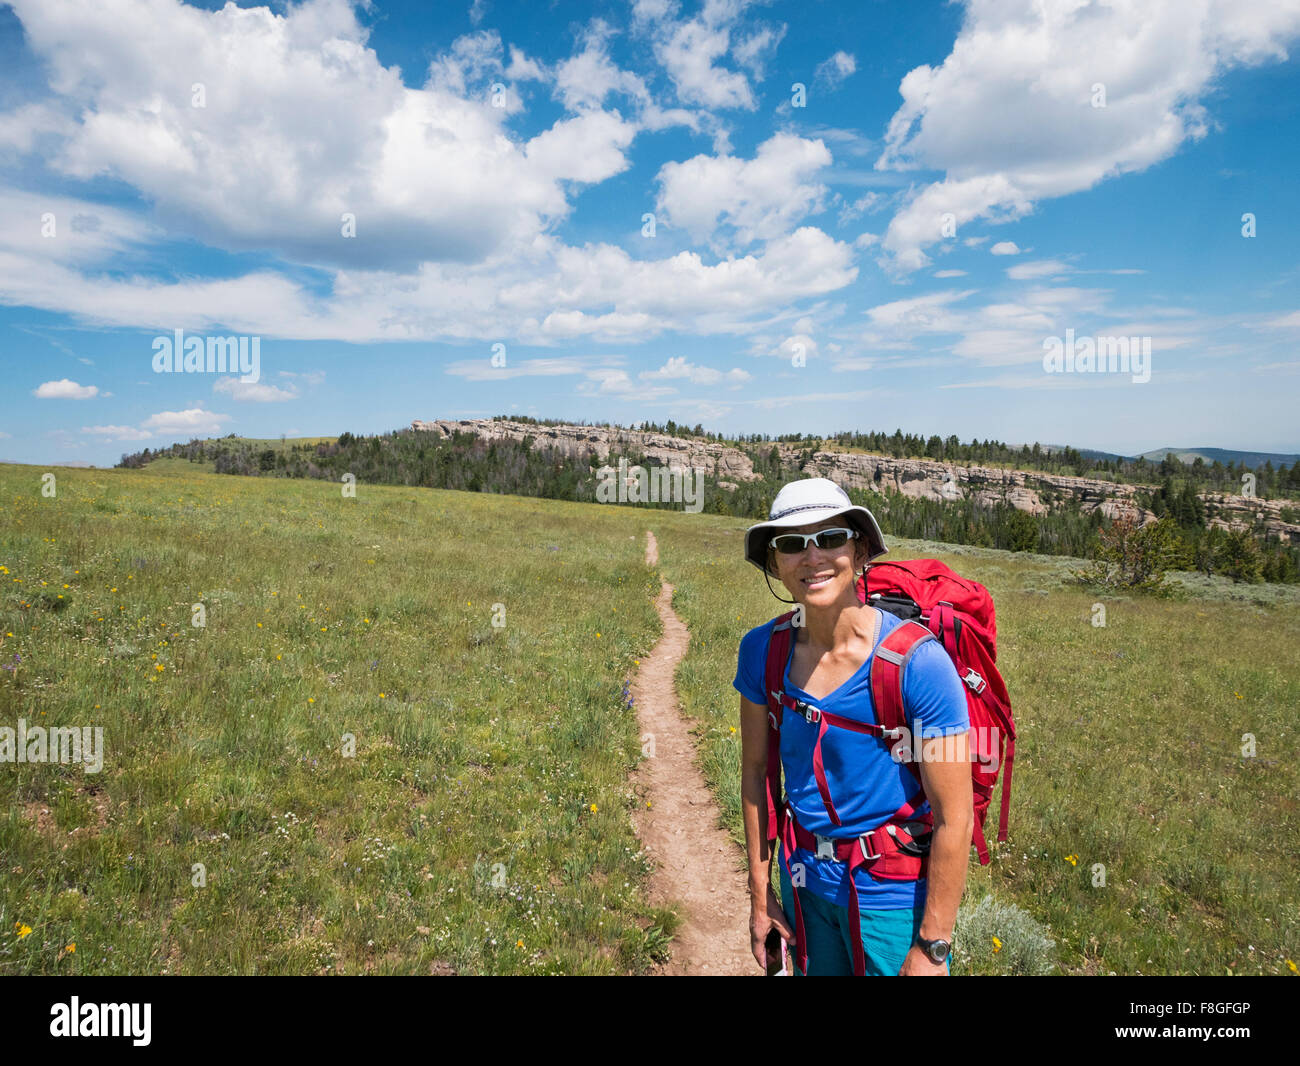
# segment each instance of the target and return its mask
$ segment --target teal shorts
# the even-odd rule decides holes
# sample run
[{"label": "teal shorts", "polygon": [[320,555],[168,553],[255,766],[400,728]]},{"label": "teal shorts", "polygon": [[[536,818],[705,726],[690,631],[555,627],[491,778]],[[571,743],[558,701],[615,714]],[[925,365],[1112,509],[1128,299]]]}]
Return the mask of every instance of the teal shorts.
[{"label": "teal shorts", "polygon": [[[802,890],[799,897],[804,922],[808,960],[808,976],[849,976],[853,974],[851,933],[848,909],[828,901],[808,890]],[[860,929],[867,976],[897,976],[919,931],[924,913],[924,904],[913,909],[861,910]],[[792,929],[797,928],[793,911],[791,883],[783,862],[777,862],[780,868],[781,898],[786,919]],[[796,964],[794,948],[791,944],[789,963],[790,975],[804,976]],[[947,959],[944,966],[951,972]]]}]

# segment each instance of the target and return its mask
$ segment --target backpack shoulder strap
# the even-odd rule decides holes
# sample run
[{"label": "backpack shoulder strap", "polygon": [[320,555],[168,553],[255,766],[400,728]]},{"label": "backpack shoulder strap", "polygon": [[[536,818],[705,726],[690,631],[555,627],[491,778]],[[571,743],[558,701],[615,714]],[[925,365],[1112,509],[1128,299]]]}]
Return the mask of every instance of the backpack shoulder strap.
[{"label": "backpack shoulder strap", "polygon": [[785,669],[794,635],[792,625],[793,611],[774,619],[769,641],[765,669],[765,693],[770,715],[775,717],[775,728],[779,729],[782,715],[782,705],[779,698],[783,690]]},{"label": "backpack shoulder strap", "polygon": [[778,806],[781,796],[780,730],[783,711],[782,701],[785,668],[794,634],[791,623],[794,612],[788,612],[774,620],[769,640],[765,669],[765,692],[768,709],[767,791],[768,822],[767,835],[770,842],[775,841],[781,829],[782,809]]},{"label": "backpack shoulder strap", "polygon": [[[903,677],[907,663],[920,645],[935,638],[929,629],[917,622],[908,620],[895,627],[876,647],[871,670],[871,689],[878,723],[884,730],[898,730],[907,725],[903,699]],[[909,765],[919,779],[919,771],[914,762],[909,761]]]}]

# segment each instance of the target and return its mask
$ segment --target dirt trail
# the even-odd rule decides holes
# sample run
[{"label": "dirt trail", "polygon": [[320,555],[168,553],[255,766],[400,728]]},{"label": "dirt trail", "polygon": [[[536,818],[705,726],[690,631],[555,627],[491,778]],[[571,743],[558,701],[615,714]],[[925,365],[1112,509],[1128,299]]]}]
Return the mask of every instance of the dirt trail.
[{"label": "dirt trail", "polygon": [[[674,939],[672,959],[656,971],[664,975],[762,975],[748,945],[749,906],[742,853],[718,825],[719,811],[695,762],[695,751],[688,725],[679,712],[673,675],[689,644],[689,632],[671,607],[672,586],[665,582],[655,603],[663,625],[663,636],[641,664],[631,686],[642,734],[654,735],[654,757],[645,759],[632,777],[641,799],[636,830],[648,852],[659,863],[651,883],[651,901],[657,905],[675,904],[683,920]],[[653,533],[647,532],[646,563],[652,566],[658,563],[658,547]]]}]

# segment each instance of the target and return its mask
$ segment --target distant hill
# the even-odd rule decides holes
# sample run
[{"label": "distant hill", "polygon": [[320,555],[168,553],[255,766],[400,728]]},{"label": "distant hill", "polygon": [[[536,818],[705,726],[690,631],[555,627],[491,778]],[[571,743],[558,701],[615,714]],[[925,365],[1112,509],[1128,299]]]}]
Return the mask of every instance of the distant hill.
[{"label": "distant hill", "polygon": [[[1226,466],[1234,462],[1250,468],[1258,468],[1271,461],[1275,469],[1282,465],[1290,466],[1300,459],[1300,454],[1273,453],[1242,451],[1209,447],[1188,448],[1164,447],[1141,453],[1140,457],[1150,462],[1159,462],[1168,454],[1172,454],[1182,462],[1190,464],[1199,456],[1208,465],[1217,461]],[[1079,455],[1089,460],[1133,462],[1138,456],[1130,456],[1090,449],[1076,449]],[[1052,444],[1042,446],[1046,452],[1062,453],[1068,446]]]},{"label": "distant hill", "polygon": [[1282,464],[1289,466],[1294,464],[1300,456],[1296,454],[1270,453],[1241,451],[1209,447],[1183,448],[1166,447],[1142,453],[1142,457],[1150,461],[1158,462],[1171,453],[1182,462],[1190,463],[1200,456],[1207,465],[1217,461],[1225,465],[1234,462],[1253,468],[1258,468],[1271,461],[1275,469]]}]

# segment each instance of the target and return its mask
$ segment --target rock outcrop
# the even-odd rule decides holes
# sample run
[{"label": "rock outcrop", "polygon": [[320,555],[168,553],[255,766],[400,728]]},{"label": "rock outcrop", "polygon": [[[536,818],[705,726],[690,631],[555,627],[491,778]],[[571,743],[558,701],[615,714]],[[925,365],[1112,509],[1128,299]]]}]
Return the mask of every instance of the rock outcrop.
[{"label": "rock outcrop", "polygon": [[611,450],[640,452],[655,464],[692,469],[700,466],[707,473],[732,482],[752,481],[757,478],[749,458],[736,449],[713,442],[637,430],[567,425],[554,426],[482,419],[456,420],[412,421],[412,430],[437,433],[443,440],[456,432],[471,433],[489,440],[521,440],[531,436],[536,443],[553,448],[572,458],[606,460]]},{"label": "rock outcrop", "polygon": [[[868,454],[816,451],[804,462],[807,449],[791,443],[775,443],[778,455],[785,466],[799,467],[806,476],[827,478],[845,486],[897,492],[913,498],[956,501],[971,498],[984,506],[1004,502],[1034,515],[1045,514],[1062,500],[1077,499],[1084,514],[1098,510],[1111,521],[1123,514],[1136,515],[1144,525],[1157,517],[1136,503],[1137,486],[1099,479],[981,466],[963,466],[931,460],[903,459]],[[690,468],[701,467],[728,488],[759,478],[749,457],[736,448],[710,441],[628,429],[567,425],[555,426],[483,419],[412,421],[412,430],[431,432],[444,439],[459,431],[494,440],[531,438],[576,459],[605,461],[612,450],[641,452],[654,464]],[[1295,506],[1284,501],[1202,492],[1201,497],[1211,515],[1208,523],[1225,529],[1254,528],[1257,522],[1284,542],[1300,543],[1300,524],[1283,521],[1282,508]]]}]

